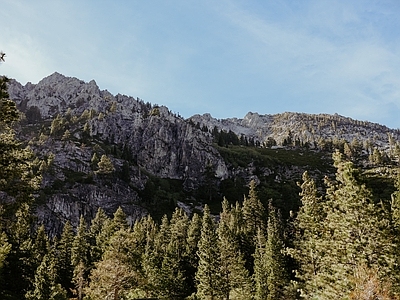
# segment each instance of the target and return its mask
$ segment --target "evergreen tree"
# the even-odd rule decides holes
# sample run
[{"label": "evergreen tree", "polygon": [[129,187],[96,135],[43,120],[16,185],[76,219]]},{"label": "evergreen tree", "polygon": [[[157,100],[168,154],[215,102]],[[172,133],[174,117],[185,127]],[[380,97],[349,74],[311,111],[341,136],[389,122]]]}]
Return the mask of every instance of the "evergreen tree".
[{"label": "evergreen tree", "polygon": [[0,77],[0,172],[0,220],[5,229],[11,226],[10,221],[22,203],[31,203],[33,199],[31,194],[40,187],[39,186],[41,179],[39,175],[34,172],[34,156],[32,151],[28,148],[23,148],[22,144],[15,138],[15,134],[12,127],[15,122],[18,121],[19,115],[14,102],[8,99],[7,84],[9,80],[5,77]]},{"label": "evergreen tree", "polygon": [[101,157],[99,162],[98,163],[98,169],[96,172],[99,174],[109,174],[114,172],[115,170],[114,166],[110,158],[103,154]]},{"label": "evergreen tree", "polygon": [[392,228],[391,235],[391,239],[394,243],[394,253],[395,261],[393,269],[393,273],[392,277],[397,279],[392,281],[392,285],[395,291],[400,295],[400,279],[398,278],[400,275],[400,173],[398,173],[394,183],[396,189],[391,196],[391,230]]},{"label": "evergreen tree", "polygon": [[289,282],[286,267],[286,263],[283,252],[284,248],[284,236],[282,222],[279,211],[274,208],[270,201],[269,208],[269,214],[267,230],[267,241],[265,251],[265,257],[264,257],[267,276],[267,283],[268,293],[267,300],[271,300],[286,299],[285,289]]},{"label": "evergreen tree", "polygon": [[34,262],[37,268],[39,266],[43,259],[46,254],[48,254],[50,247],[49,241],[47,235],[46,236],[44,225],[41,225],[37,230],[35,239],[34,239],[32,247],[32,253]]},{"label": "evergreen tree", "polygon": [[187,238],[187,233],[189,224],[189,220],[184,210],[180,208],[176,208],[171,218],[170,225],[170,240],[169,244],[173,244],[175,249],[178,260],[182,260],[184,256],[187,245],[186,246]]},{"label": "evergreen tree", "polygon": [[147,254],[153,256],[150,261],[152,270],[149,274],[149,281],[153,284],[158,296],[169,299],[172,299],[184,296],[186,292],[184,269],[184,255],[186,247],[186,240],[188,224],[188,219],[183,210],[177,208],[173,214],[170,223],[166,215],[163,217],[159,232],[156,236],[153,252]]},{"label": "evergreen tree", "polygon": [[91,166],[93,170],[94,170],[98,167],[99,159],[96,152],[95,151],[91,159]]},{"label": "evergreen tree", "polygon": [[10,294],[17,298],[23,298],[23,295],[31,288],[34,276],[38,263],[34,256],[34,250],[33,246],[34,242],[31,235],[31,229],[32,219],[29,205],[27,203],[23,203],[19,208],[15,215],[15,220],[12,224],[12,228],[8,228],[8,236],[9,242],[12,246],[10,251],[8,254],[6,263],[3,268],[3,273],[0,292],[0,298],[5,298],[5,295]]},{"label": "evergreen tree", "polygon": [[129,231],[124,229],[119,229],[110,239],[109,244],[103,256],[101,261],[95,263],[95,267],[91,272],[89,285],[85,290],[85,294],[91,299],[125,299],[130,292],[137,283],[138,275],[137,270],[133,267],[140,258],[132,251],[133,247],[132,240]]},{"label": "evergreen tree", "polygon": [[195,277],[196,271],[198,267],[198,260],[199,258],[197,254],[198,249],[198,245],[201,235],[202,220],[198,214],[194,213],[192,217],[188,226],[185,259],[186,257],[186,280],[190,294],[195,292],[196,289],[195,284]]},{"label": "evergreen tree", "polygon": [[58,114],[53,120],[51,124],[50,131],[50,135],[57,137],[58,136],[64,131],[65,122],[64,118],[63,118]]},{"label": "evergreen tree", "polygon": [[74,267],[73,276],[73,282],[75,286],[76,295],[79,300],[83,299],[84,295],[84,290],[88,283],[87,272],[87,268],[83,262],[84,261],[79,261],[78,265]]},{"label": "evergreen tree", "polygon": [[73,244],[74,239],[74,235],[72,227],[69,221],[67,221],[64,226],[60,239],[55,245],[56,251],[56,264],[58,277],[57,280],[62,286],[65,290],[70,291],[73,287],[72,283],[73,275],[73,266],[71,262],[71,251]]},{"label": "evergreen tree", "polygon": [[104,252],[106,250],[109,245],[109,241],[113,234],[118,231],[123,229],[124,230],[128,229],[127,217],[121,207],[118,207],[118,208],[115,212],[112,219],[110,220],[105,220],[105,222],[102,228],[97,237],[97,244],[99,248],[99,249],[103,249]]},{"label": "evergreen tree", "polygon": [[142,257],[141,265],[143,272],[143,277],[142,288],[145,292],[147,297],[157,296],[158,292],[158,282],[160,266],[159,258],[156,253],[155,246],[155,238],[148,235],[146,239],[146,243],[144,251]]},{"label": "evergreen tree", "polygon": [[83,290],[88,278],[87,272],[89,268],[90,260],[90,246],[88,238],[89,238],[87,231],[87,225],[82,215],[81,217],[74,240],[72,244],[71,255],[71,261],[73,268],[73,279],[79,300],[83,299]]},{"label": "evergreen tree", "polygon": [[253,276],[254,284],[255,300],[262,300],[267,299],[268,295],[268,285],[267,281],[268,279],[268,275],[266,263],[266,238],[264,232],[259,228],[256,238],[256,244],[254,256],[254,272]]},{"label": "evergreen tree", "polygon": [[254,241],[259,229],[265,232],[266,228],[266,219],[265,210],[263,205],[259,199],[256,190],[256,185],[254,179],[250,183],[250,187],[248,197],[244,198],[241,215],[237,212],[235,213],[236,217],[240,218],[241,216],[242,220],[237,219],[243,224],[241,231],[238,236],[240,239],[240,249],[242,252],[246,261],[246,268],[249,270],[250,274],[253,274],[253,256],[255,249],[255,245]]},{"label": "evergreen tree", "polygon": [[1,270],[8,254],[11,250],[11,245],[12,244],[8,243],[6,234],[3,232],[1,232],[0,235],[0,277],[1,275]]},{"label": "evergreen tree", "polygon": [[160,224],[159,229],[153,239],[147,239],[144,257],[143,266],[146,274],[147,288],[149,290],[153,290],[153,295],[158,295],[162,294],[165,288],[164,281],[169,279],[162,276],[168,276],[168,270],[162,271],[163,261],[167,268],[169,267],[164,260],[165,256],[167,256],[167,250],[171,239],[170,224],[167,216],[165,214],[162,219]]},{"label": "evergreen tree", "polygon": [[56,283],[56,273],[55,262],[47,253],[43,259],[36,271],[33,283],[33,289],[26,293],[26,299],[31,300],[68,300],[67,295],[65,290],[61,286],[61,285]]},{"label": "evergreen tree", "polygon": [[155,264],[155,260],[153,255],[154,251],[154,242],[158,233],[158,227],[150,215],[149,215],[134,223],[133,231],[131,235],[132,241],[132,249],[135,249],[136,256],[141,259],[137,259],[133,267],[137,272],[137,279],[140,290],[148,297],[157,295],[154,285],[154,279],[156,270],[154,268]]},{"label": "evergreen tree", "polygon": [[170,223],[168,218],[167,215],[164,215],[161,220],[161,223],[159,227],[159,230],[155,238],[154,243],[155,254],[157,255],[158,262],[161,263],[162,258],[166,252],[167,247],[171,239]]},{"label": "evergreen tree", "polygon": [[316,184],[306,171],[302,178],[301,191],[301,206],[294,222],[295,231],[293,244],[294,248],[288,250],[289,255],[294,258],[297,263],[298,267],[295,273],[296,277],[299,281],[302,294],[305,297],[318,288],[316,281],[316,276],[320,271],[322,267],[322,258],[323,254],[322,249],[318,249],[318,245],[321,241],[321,236],[324,230],[323,223],[326,217],[323,198],[318,195]]},{"label": "evergreen tree", "polygon": [[184,271],[182,267],[182,261],[179,257],[180,250],[178,244],[173,243],[169,243],[166,250],[167,250],[162,260],[158,278],[157,279],[157,283],[158,295],[165,299],[178,299],[188,295],[186,295],[186,289]]},{"label": "evergreen tree", "polygon": [[372,194],[360,181],[359,174],[351,162],[344,161],[340,153],[334,153],[334,161],[337,168],[336,183],[327,181],[328,188],[327,193],[327,204],[325,226],[321,241],[316,245],[323,254],[321,262],[324,268],[317,276],[316,283],[320,288],[313,294],[320,299],[335,299],[347,297],[354,288],[354,279],[356,269],[365,265],[378,270],[378,275],[383,281],[390,278],[390,272],[393,261],[393,246],[382,227],[382,210],[374,204]]},{"label": "evergreen tree", "polygon": [[98,208],[95,218],[92,219],[91,224],[89,231],[90,256],[91,260],[88,266],[90,270],[94,263],[100,260],[103,254],[105,249],[106,241],[105,242],[106,237],[103,233],[105,227],[107,227],[107,223],[110,221],[102,208]]},{"label": "evergreen tree", "polygon": [[207,299],[212,300],[217,299],[222,296],[221,285],[220,262],[220,256],[218,250],[218,237],[216,231],[215,224],[210,214],[209,206],[205,205],[204,209],[204,213],[202,221],[201,237],[198,245],[199,249],[198,251],[199,261],[198,269],[196,274],[197,290],[197,294],[200,299]]},{"label": "evergreen tree", "polygon": [[222,211],[220,215],[220,220],[218,228],[218,245],[220,256],[220,264],[221,282],[220,287],[221,291],[224,296],[224,299],[230,299],[231,294],[235,294],[245,298],[250,296],[250,284],[248,271],[245,267],[245,262],[242,254],[239,249],[239,244],[238,244],[233,231],[235,225],[231,223],[231,215],[228,202],[225,198],[222,203]]},{"label": "evergreen tree", "polygon": [[242,212],[243,210],[243,217],[245,229],[249,236],[254,237],[257,235],[258,229],[265,230],[266,226],[265,219],[266,221],[265,211],[264,207],[258,197],[256,190],[256,184],[253,179],[250,183],[249,196],[244,198]]}]

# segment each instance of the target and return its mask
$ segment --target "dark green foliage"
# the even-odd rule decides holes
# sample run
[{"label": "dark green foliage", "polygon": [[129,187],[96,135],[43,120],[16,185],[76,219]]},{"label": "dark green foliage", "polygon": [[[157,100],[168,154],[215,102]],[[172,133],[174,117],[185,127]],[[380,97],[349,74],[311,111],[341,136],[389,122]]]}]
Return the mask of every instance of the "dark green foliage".
[{"label": "dark green foliage", "polygon": [[197,189],[196,198],[197,199],[202,202],[210,205],[214,203],[219,203],[220,201],[218,191],[218,179],[216,176],[214,166],[211,164],[207,164],[203,173],[203,181],[202,179],[203,184]]},{"label": "dark green foliage", "polygon": [[57,271],[57,282],[61,284],[64,289],[68,291],[73,287],[72,281],[73,275],[73,266],[71,262],[71,255],[72,247],[74,239],[74,233],[71,224],[67,221],[65,224],[59,241],[57,241],[53,247],[55,248],[56,263]]},{"label": "dark green foliage", "polygon": [[[285,232],[279,210],[270,203],[266,212],[260,198],[255,182],[251,182],[249,192],[242,204],[231,205],[225,198],[222,204],[222,209],[217,222],[206,204],[202,219],[195,213],[191,219],[180,209],[176,209],[169,218],[165,215],[158,226],[150,216],[137,221],[130,227],[122,209],[118,208],[110,220],[100,208],[89,229],[82,217],[75,234],[68,222],[59,240],[49,241],[42,226],[32,235],[30,228],[29,210],[20,210],[13,228],[13,239],[8,242],[15,246],[6,257],[4,271],[27,281],[18,280],[18,288],[3,279],[6,289],[1,290],[1,296],[5,299],[65,299],[73,296],[79,299],[103,299],[109,294],[116,299],[156,297],[160,299],[183,299],[191,295],[200,299],[295,299],[297,295],[289,282],[290,269],[284,251],[286,242],[293,246],[287,252],[295,259],[297,286],[304,296],[322,299],[335,299],[337,295],[350,296],[363,294],[363,285],[368,284],[381,296],[388,295],[393,298],[398,286],[399,272],[396,267],[399,243],[393,236],[398,233],[398,218],[397,191],[393,195],[391,212],[381,210],[372,200],[372,195],[360,182],[361,177],[351,164],[336,159],[338,170],[336,181],[329,181],[326,194],[320,196],[313,180],[305,172],[301,186],[302,205],[292,226]],[[343,278],[339,283],[331,278]],[[11,263],[19,271],[9,268]],[[293,240],[287,241],[288,235]]]},{"label": "dark green foliage", "polygon": [[308,298],[331,299],[345,298],[357,290],[357,270],[364,269],[368,273],[371,269],[376,271],[376,279],[382,282],[390,282],[394,289],[399,283],[398,274],[395,270],[396,251],[393,242],[393,231],[390,227],[390,214],[381,205],[374,202],[372,194],[362,182],[362,177],[359,171],[351,162],[343,160],[343,156],[337,151],[334,155],[335,167],[337,167],[336,182],[326,178],[327,191],[324,197],[318,196],[314,182],[305,173],[302,188],[302,199],[303,205],[298,214],[296,225],[298,231],[294,249],[288,251],[299,263],[297,276],[302,287],[302,295]]},{"label": "dark green foliage", "polygon": [[264,259],[267,282],[268,295],[266,299],[269,300],[286,299],[287,297],[285,289],[288,287],[289,281],[288,271],[286,269],[286,260],[283,253],[285,248],[284,239],[284,230],[280,214],[281,213],[275,209],[270,202],[269,208],[268,206],[269,213],[267,229],[267,239]]},{"label": "dark green foliage", "polygon": [[7,257],[2,271],[0,295],[0,298],[7,298],[8,295],[11,299],[21,299],[28,290],[32,287],[32,283],[36,269],[40,263],[40,257],[35,259],[33,246],[34,242],[31,227],[33,223],[29,206],[29,205],[25,203],[20,206],[15,215],[11,228],[7,228],[8,241],[11,245],[10,251]]},{"label": "dark green foliage", "polygon": [[50,254],[46,254],[43,258],[41,263],[37,269],[34,276],[33,285],[32,289],[27,292],[25,296],[27,300],[67,300],[67,295],[66,291],[62,289],[61,285],[56,283],[56,268],[54,259]]},{"label": "dark green foliage", "polygon": [[[215,165],[208,164],[196,190],[190,191],[184,189],[183,181],[157,178],[147,173],[141,178],[148,177],[144,190],[135,189],[141,198],[141,204],[152,213],[130,225],[122,208],[118,208],[110,220],[100,208],[89,228],[83,217],[75,230],[67,221],[60,237],[50,241],[43,227],[35,225],[29,204],[34,200],[32,196],[40,180],[35,171],[51,172],[51,163],[34,164],[32,152],[21,145],[15,137],[12,127],[19,117],[15,104],[7,99],[5,78],[0,83],[0,150],[3,155],[0,161],[1,230],[0,239],[0,299],[64,299],[68,296],[80,299],[129,299],[155,297],[162,299],[232,299],[295,299],[297,295],[288,293],[289,288],[300,289],[304,297],[319,299],[362,299],[360,295],[369,287],[382,299],[395,299],[394,293],[399,291],[400,216],[399,183],[394,187],[391,178],[372,169],[362,175],[353,164],[335,155],[336,180],[326,178],[327,189],[319,194],[314,179],[320,182],[322,175],[332,173],[331,160],[325,153],[310,150],[304,140],[289,131],[284,142],[289,149],[261,149],[259,141],[216,129],[212,131],[220,153],[232,173],[246,171],[238,176],[221,180],[215,176]],[[54,185],[41,193],[43,202],[54,190],[66,191],[68,185],[93,183],[99,180],[109,185],[115,182],[128,186],[132,186],[131,177],[135,172],[146,172],[137,166],[135,155],[126,141],[115,145],[116,137],[112,136],[109,143],[102,142],[90,132],[98,112],[86,110],[79,119],[69,111],[65,116],[59,116],[32,128],[62,143],[75,142],[93,146],[92,175],[74,171],[64,171],[65,180],[54,181]],[[321,140],[315,142],[315,146],[326,150],[338,147],[343,155],[357,163],[362,155],[361,146],[356,142]],[[178,201],[206,205],[202,217],[195,213],[190,219],[182,209],[175,209]],[[42,122],[38,108],[32,107],[26,113],[28,123]],[[372,162],[381,166],[386,163],[384,153],[370,150]],[[161,110],[142,104],[142,113],[158,119]],[[307,170],[299,187],[294,183],[301,178],[297,168]],[[289,276],[292,271],[296,271],[296,286],[291,287]],[[275,146],[277,142],[271,139],[264,143],[269,147]],[[119,109],[114,101],[109,110],[115,112]],[[199,130],[209,132],[208,128],[193,124]],[[289,264],[284,252],[290,254],[293,264]],[[249,178],[257,178],[249,186]],[[47,138],[43,135],[40,142],[44,143]],[[10,198],[12,205],[4,205]],[[283,251],[287,244],[291,249]],[[295,213],[289,220],[290,211]]]},{"label": "dark green foliage", "polygon": [[251,286],[249,273],[245,266],[245,258],[240,249],[240,244],[237,238],[237,226],[234,214],[230,210],[228,201],[225,198],[222,204],[223,211],[220,214],[220,219],[217,232],[218,234],[218,245],[220,253],[220,270],[221,278],[220,289],[225,298],[228,299],[233,295],[239,296],[242,298],[249,298],[251,293]]},{"label": "dark green foliage", "polygon": [[89,235],[88,239],[90,246],[90,257],[91,259],[89,267],[91,269],[94,263],[100,260],[104,251],[104,245],[106,244],[106,240],[107,236],[104,234],[104,230],[107,226],[109,220],[103,209],[99,208],[94,219],[91,222],[90,229],[88,235]]},{"label": "dark green foliage", "polygon": [[223,291],[221,285],[222,280],[220,272],[220,258],[218,248],[217,249],[218,237],[216,231],[216,225],[210,215],[209,207],[206,204],[204,211],[202,222],[201,237],[198,244],[199,250],[198,249],[199,263],[196,275],[197,289],[197,294],[200,299],[217,299],[223,295]]},{"label": "dark green foliage", "polygon": [[185,275],[188,288],[190,295],[196,291],[195,282],[195,274],[197,270],[198,264],[198,260],[199,258],[197,254],[198,248],[198,243],[200,239],[201,235],[201,231],[202,221],[199,215],[195,213],[192,217],[188,226],[187,233],[186,241],[185,262],[186,265],[185,270]]},{"label": "dark green foliage", "polygon": [[81,216],[78,228],[74,240],[72,244],[71,255],[71,263],[73,267],[73,280],[75,284],[75,290],[77,291],[78,299],[81,300],[83,296],[83,290],[88,279],[88,272],[90,269],[91,260],[90,253],[91,255],[89,240],[89,234],[87,229],[87,225],[83,217]]},{"label": "dark green foliage", "polygon": [[185,201],[186,197],[191,194],[183,189],[183,183],[181,180],[162,178],[158,178],[150,175],[143,190],[139,192],[142,200],[142,205],[149,210],[151,214],[156,220],[160,220],[164,214],[171,215],[175,209],[177,201]]}]

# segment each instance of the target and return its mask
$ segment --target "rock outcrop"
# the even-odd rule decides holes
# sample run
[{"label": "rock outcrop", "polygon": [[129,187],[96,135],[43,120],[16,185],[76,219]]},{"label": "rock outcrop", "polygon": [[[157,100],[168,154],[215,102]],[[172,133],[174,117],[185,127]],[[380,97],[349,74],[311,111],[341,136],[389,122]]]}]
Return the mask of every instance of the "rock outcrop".
[{"label": "rock outcrop", "polygon": [[[191,192],[201,187],[203,191],[197,194],[206,199],[211,199],[216,186],[221,186],[233,197],[243,197],[243,187],[251,180],[264,184],[264,190],[268,197],[278,197],[282,208],[285,204],[288,190],[298,198],[295,181],[300,179],[301,173],[312,168],[307,163],[301,162],[301,166],[290,165],[290,158],[282,161],[275,157],[274,147],[301,148],[296,155],[303,156],[303,150],[312,149],[307,155],[313,159],[317,156],[321,167],[326,171],[330,153],[334,147],[350,144],[353,151],[364,157],[372,154],[374,149],[389,153],[394,159],[400,154],[400,132],[378,124],[359,121],[337,115],[292,113],[265,115],[248,112],[244,118],[215,119],[210,114],[198,115],[185,119],[169,111],[167,107],[146,103],[141,99],[119,94],[114,96],[106,90],[100,90],[95,81],[86,82],[55,73],[34,84],[29,83],[24,86],[13,79],[9,85],[9,94],[24,115],[17,132],[20,139],[28,143],[38,157],[38,165],[43,175],[42,188],[37,196],[36,212],[39,219],[52,234],[58,234],[67,219],[76,226],[82,214],[89,222],[100,207],[111,216],[119,206],[124,210],[129,221],[133,222],[155,207],[179,205],[189,209],[191,202],[195,208],[199,205]],[[230,142],[216,147],[216,136],[221,135],[221,130],[235,136],[239,147],[230,149]],[[268,152],[246,151],[241,141],[263,150],[274,150]],[[315,174],[324,175],[322,170],[316,170]],[[327,153],[318,156],[317,152],[323,150]],[[275,184],[279,185],[276,191],[270,187]],[[182,189],[188,194],[182,195]]]},{"label": "rock outcrop", "polygon": [[[93,80],[87,83],[75,78],[69,78],[55,72],[36,84],[29,83],[24,86],[13,80],[9,86],[9,94],[26,117],[20,131],[21,139],[30,140],[30,146],[43,161],[51,159],[44,174],[43,191],[49,191],[49,195],[44,195],[43,204],[38,207],[38,217],[51,228],[59,228],[62,221],[69,220],[76,224],[81,214],[90,219],[96,212],[97,208],[102,207],[107,213],[112,214],[118,206],[122,207],[129,218],[134,219],[147,212],[140,206],[138,192],[144,189],[149,176],[181,180],[185,189],[193,189],[201,183],[201,176],[207,165],[212,165],[220,179],[228,177],[226,164],[218,152],[212,145],[212,136],[197,129],[184,119],[172,113],[164,106],[154,106],[137,99],[119,94],[115,96],[106,91],[101,91]],[[121,173],[125,162],[129,160],[128,171],[129,179],[125,182],[117,179],[115,174],[110,178],[96,173],[96,167],[92,160],[95,153],[99,159],[103,154],[110,157],[117,173]],[[107,181],[112,183],[107,186]]]}]

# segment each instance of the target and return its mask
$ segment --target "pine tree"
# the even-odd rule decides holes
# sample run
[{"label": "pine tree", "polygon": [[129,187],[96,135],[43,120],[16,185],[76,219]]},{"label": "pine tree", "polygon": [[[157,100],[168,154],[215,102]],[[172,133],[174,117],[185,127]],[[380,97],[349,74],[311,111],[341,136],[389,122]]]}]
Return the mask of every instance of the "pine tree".
[{"label": "pine tree", "polygon": [[103,233],[105,227],[107,227],[107,223],[111,221],[109,219],[102,208],[98,208],[95,218],[92,219],[91,224],[89,231],[90,256],[91,260],[89,266],[88,265],[89,270],[92,268],[94,263],[100,260],[105,250],[106,240],[105,242],[106,237]]},{"label": "pine tree", "polygon": [[154,241],[158,233],[158,227],[150,215],[149,215],[134,223],[132,234],[131,235],[132,241],[132,249],[134,249],[137,257],[141,259],[137,259],[133,267],[137,272],[137,279],[140,291],[141,291],[148,297],[157,295],[153,284],[154,282],[154,264],[153,254],[154,250]]},{"label": "pine tree", "polygon": [[184,255],[186,248],[186,240],[188,224],[188,219],[183,210],[177,208],[173,214],[170,222],[165,214],[162,219],[159,231],[156,236],[154,242],[154,248],[148,247],[146,251],[148,281],[152,285],[158,296],[170,299],[178,298],[184,296],[186,291],[184,271]]},{"label": "pine tree", "polygon": [[74,235],[72,227],[69,221],[67,221],[64,226],[60,239],[55,245],[56,249],[56,264],[58,277],[57,282],[59,282],[65,290],[70,291],[73,287],[72,283],[73,273],[73,266],[71,262],[71,251],[73,244],[74,239]]},{"label": "pine tree", "polygon": [[75,286],[76,295],[78,300],[79,300],[83,299],[84,295],[84,290],[87,286],[88,282],[87,273],[87,268],[84,263],[83,261],[79,261],[78,266],[77,264],[74,268],[73,275],[73,282]]},{"label": "pine tree", "polygon": [[31,300],[67,300],[67,296],[66,291],[62,289],[61,285],[56,283],[56,277],[55,262],[47,253],[43,259],[36,271],[33,284],[33,289],[26,293],[26,299]]},{"label": "pine tree", "polygon": [[199,258],[197,254],[198,249],[198,245],[201,235],[201,231],[202,221],[200,217],[197,213],[194,213],[191,219],[188,227],[186,247],[185,258],[186,264],[187,262],[185,277],[186,275],[186,280],[190,294],[195,292],[196,289],[195,284],[195,277],[196,271],[198,267],[198,260]]},{"label": "pine tree", "polygon": [[111,224],[112,229],[113,231],[117,231],[123,229],[127,229],[128,227],[127,217],[122,208],[120,207],[118,207],[118,208],[114,214],[113,217]]},{"label": "pine tree", "polygon": [[33,152],[28,148],[23,148],[22,144],[17,140],[12,125],[19,120],[19,115],[14,102],[8,99],[7,87],[8,79],[4,76],[0,78],[0,173],[0,221],[5,225],[4,229],[9,228],[11,219],[22,203],[31,203],[33,199],[32,196],[33,192],[38,189],[41,179],[39,175],[35,173],[33,164],[34,158]]},{"label": "pine tree", "polygon": [[37,268],[42,261],[45,255],[49,253],[50,247],[49,241],[45,231],[44,225],[41,225],[37,230],[35,239],[34,239],[32,247],[32,251],[33,259],[35,262]]},{"label": "pine tree", "polygon": [[12,244],[8,243],[6,234],[3,232],[1,232],[0,235],[0,277],[1,275],[1,270],[9,252],[11,251],[11,245]]},{"label": "pine tree", "polygon": [[163,261],[162,268],[167,270],[166,274],[169,274],[169,278],[172,279],[171,285],[171,291],[169,297],[188,296],[188,291],[187,289],[189,285],[186,278],[188,261],[186,255],[189,224],[189,219],[184,210],[180,208],[176,208],[171,218],[170,225],[170,232],[171,234],[166,256]]},{"label": "pine tree", "polygon": [[99,162],[98,163],[98,169],[96,172],[99,174],[109,174],[114,172],[115,170],[114,166],[110,158],[103,154],[101,157]]},{"label": "pine tree", "polygon": [[162,294],[165,287],[163,282],[169,279],[162,276],[168,277],[168,270],[162,271],[163,261],[167,269],[169,267],[166,261],[164,261],[165,256],[167,256],[167,250],[171,239],[170,224],[167,216],[165,214],[161,221],[161,223],[157,232],[152,240],[149,236],[146,243],[143,262],[143,267],[145,272],[146,280],[146,290],[152,290],[152,295],[157,296]]},{"label": "pine tree", "polygon": [[132,239],[128,230],[120,229],[110,238],[109,244],[100,262],[95,263],[95,267],[91,272],[89,286],[85,290],[85,294],[91,299],[125,299],[137,282],[138,277],[137,270],[133,267],[140,258],[132,252],[133,246]]},{"label": "pine tree", "polygon": [[73,272],[73,279],[79,300],[83,299],[83,291],[84,285],[88,278],[88,274],[87,273],[91,259],[90,258],[90,246],[88,238],[89,238],[87,231],[87,225],[82,215],[81,217],[77,231],[74,239],[72,244],[71,255],[71,262],[74,269]]},{"label": "pine tree", "polygon": [[254,272],[253,277],[255,288],[254,286],[255,300],[262,300],[267,299],[268,295],[268,285],[267,283],[268,275],[266,263],[266,238],[264,232],[259,228],[256,238],[256,244],[254,256]]},{"label": "pine tree", "polygon": [[89,259],[90,261],[89,252],[89,245],[88,240],[87,225],[85,219],[81,215],[80,220],[75,237],[72,243],[71,256],[71,262],[74,267],[76,267],[80,262],[84,263],[84,265],[88,265]]},{"label": "pine tree", "polygon": [[[157,296],[158,292],[157,284],[159,272],[160,267],[159,266],[158,256],[156,255],[155,246],[155,238],[147,235],[145,248],[142,256],[141,267],[143,271],[142,289],[145,291],[147,297]],[[155,233],[158,234],[158,231]]]},{"label": "pine tree", "polygon": [[27,203],[23,203],[16,212],[15,219],[12,224],[11,228],[7,228],[8,240],[12,246],[2,271],[3,273],[0,292],[1,297],[2,293],[15,295],[15,298],[22,298],[26,291],[30,289],[38,263],[34,256],[34,241],[31,234],[32,215],[31,214],[30,207]]},{"label": "pine tree", "polygon": [[250,297],[250,283],[248,271],[245,267],[245,262],[242,254],[239,249],[239,245],[236,240],[235,235],[232,229],[235,229],[236,225],[231,223],[232,216],[230,212],[228,200],[224,199],[222,203],[222,207],[223,209],[220,215],[220,220],[218,228],[218,245],[220,256],[220,265],[221,281],[220,288],[225,299],[230,299],[231,294],[238,294],[242,297]]},{"label": "pine tree", "polygon": [[392,273],[393,273],[392,277],[394,280],[392,282],[393,289],[400,295],[400,277],[399,279],[400,273],[400,173],[398,173],[394,183],[396,189],[391,196],[391,225],[390,223],[391,231],[391,239],[394,243],[394,253],[395,261]]},{"label": "pine tree", "polygon": [[238,232],[238,236],[237,236],[240,240],[240,249],[244,256],[246,263],[246,268],[249,270],[250,274],[253,274],[253,256],[255,249],[255,245],[254,241],[259,229],[265,232],[266,228],[266,219],[265,210],[263,205],[259,199],[256,190],[256,185],[254,179],[250,183],[250,187],[248,197],[245,197],[243,202],[241,215],[236,209],[235,216],[242,225],[242,229]]},{"label": "pine tree", "polygon": [[327,196],[325,226],[321,241],[317,245],[322,256],[321,263],[324,269],[316,276],[316,283],[320,288],[313,294],[320,299],[335,299],[347,297],[355,285],[354,281],[355,271],[358,267],[366,266],[378,269],[378,275],[383,281],[390,278],[390,272],[393,261],[393,246],[382,227],[382,210],[374,204],[372,194],[360,181],[360,175],[351,162],[344,161],[340,153],[334,153],[335,166],[337,167],[336,182],[327,182],[328,187]]},{"label": "pine tree", "polygon": [[267,300],[271,300],[286,299],[285,288],[289,284],[288,275],[286,269],[286,263],[283,252],[284,250],[284,233],[280,213],[273,207],[270,201],[269,208],[269,214],[267,230],[267,241],[265,251],[265,264],[267,275],[267,283],[268,293]]},{"label": "pine tree", "polygon": [[179,244],[170,243],[167,247],[166,252],[162,260],[158,278],[157,279],[157,283],[158,295],[166,299],[177,299],[181,298],[186,295],[186,289],[184,271],[181,264],[182,260],[179,258],[181,249],[179,249]]},{"label": "pine tree", "polygon": [[298,185],[301,187],[301,206],[294,222],[295,234],[293,243],[295,248],[288,249],[289,255],[294,258],[297,263],[298,267],[295,274],[300,286],[304,298],[318,288],[316,285],[316,276],[320,271],[322,267],[321,262],[323,254],[322,250],[318,248],[318,244],[321,243],[321,236],[324,230],[323,223],[326,217],[323,198],[318,195],[316,184],[306,171],[302,177],[303,183]]},{"label": "pine tree", "polygon": [[118,208],[115,212],[112,219],[110,220],[105,220],[105,222],[102,228],[97,237],[97,243],[98,247],[101,247],[98,249],[104,249],[101,251],[106,251],[104,250],[108,248],[110,238],[112,237],[114,233],[122,229],[124,230],[128,229],[127,217],[121,207],[118,207]]},{"label": "pine tree", "polygon": [[[30,205],[33,200],[33,192],[39,188],[41,178],[35,171],[33,152],[28,148],[24,148],[20,142],[16,139],[13,126],[19,119],[19,114],[14,101],[10,100],[7,90],[8,78],[1,76],[0,81],[0,198],[0,239],[2,243],[0,245],[0,260],[1,270],[3,274],[0,279],[0,298],[8,294],[15,295],[16,298],[22,298],[27,289],[31,286],[35,267],[32,255],[32,244],[30,222],[31,218]],[[0,53],[0,60],[4,61],[5,53]]]},{"label": "pine tree", "polygon": [[173,244],[177,252],[176,253],[178,260],[182,260],[187,246],[186,244],[187,240],[187,234],[189,223],[189,219],[184,210],[180,208],[176,208],[171,218],[170,225],[170,231],[171,235],[169,244]]},{"label": "pine tree", "polygon": [[253,179],[250,183],[249,196],[244,198],[243,205],[243,217],[245,224],[246,231],[248,235],[253,237],[257,235],[258,229],[265,230],[266,226],[265,219],[266,221],[265,211],[264,207],[258,197],[256,190],[256,184]]},{"label": "pine tree", "polygon": [[202,221],[201,237],[198,245],[199,249],[198,251],[199,261],[198,269],[196,274],[197,290],[197,295],[202,299],[208,299],[212,300],[217,299],[222,296],[221,285],[220,262],[220,256],[218,252],[218,237],[216,231],[215,224],[210,214],[209,206],[205,205]]}]

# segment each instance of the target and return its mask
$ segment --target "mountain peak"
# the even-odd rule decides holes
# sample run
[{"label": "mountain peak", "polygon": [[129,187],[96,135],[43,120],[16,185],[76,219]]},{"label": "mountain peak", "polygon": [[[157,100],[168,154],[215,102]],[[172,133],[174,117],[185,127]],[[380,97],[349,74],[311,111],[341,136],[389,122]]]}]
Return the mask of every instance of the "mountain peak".
[{"label": "mountain peak", "polygon": [[56,72],[55,72],[50,75],[45,77],[40,81],[39,80],[39,85],[40,83],[55,82],[65,80],[67,77],[60,73]]}]

